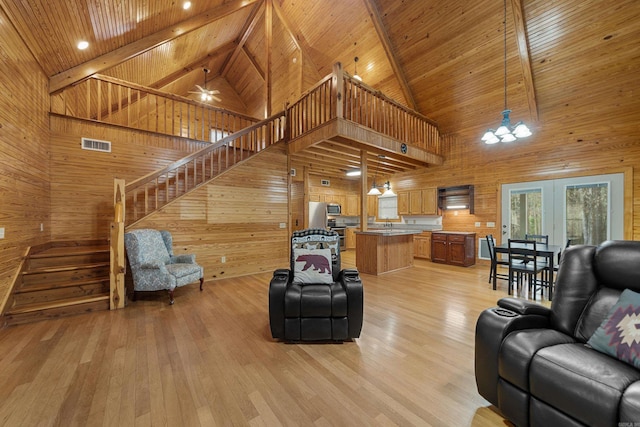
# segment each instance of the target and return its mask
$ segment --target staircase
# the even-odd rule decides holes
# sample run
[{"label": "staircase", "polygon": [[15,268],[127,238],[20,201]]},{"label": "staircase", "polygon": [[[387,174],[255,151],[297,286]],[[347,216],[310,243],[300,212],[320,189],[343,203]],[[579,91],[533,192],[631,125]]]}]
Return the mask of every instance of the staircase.
[{"label": "staircase", "polygon": [[87,241],[85,242],[52,242],[32,249],[8,302],[4,317],[4,325],[14,325],[101,310],[109,310],[109,266],[110,256],[108,243],[104,241]]}]

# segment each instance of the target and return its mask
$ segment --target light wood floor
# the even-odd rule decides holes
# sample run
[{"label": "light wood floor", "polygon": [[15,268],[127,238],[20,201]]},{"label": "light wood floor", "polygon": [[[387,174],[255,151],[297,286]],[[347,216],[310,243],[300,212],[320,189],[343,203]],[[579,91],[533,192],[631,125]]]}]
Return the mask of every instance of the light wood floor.
[{"label": "light wood floor", "polygon": [[[225,425],[278,426],[371,426],[375,425],[501,426],[508,425],[476,391],[473,364],[475,323],[479,313],[507,294],[505,286],[494,292],[487,281],[488,266],[454,267],[418,260],[413,268],[380,276],[362,275],[365,291],[365,315],[361,338],[342,344],[285,344],[271,340],[268,322],[268,285],[271,273],[207,283],[202,294],[196,284],[176,290],[175,305],[168,306],[166,294],[150,294],[119,311],[97,313],[0,329],[0,426],[101,426],[210,426]],[[354,266],[353,251],[343,254],[343,267]]]}]

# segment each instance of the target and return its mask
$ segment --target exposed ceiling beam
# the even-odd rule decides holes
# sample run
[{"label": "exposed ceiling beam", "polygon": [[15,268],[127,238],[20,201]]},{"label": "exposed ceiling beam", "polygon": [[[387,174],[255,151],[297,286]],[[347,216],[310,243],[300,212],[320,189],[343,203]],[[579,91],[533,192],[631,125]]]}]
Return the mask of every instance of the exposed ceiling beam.
[{"label": "exposed ceiling beam", "polygon": [[205,12],[152,34],[81,64],[51,77],[49,83],[49,93],[54,93],[91,75],[108,69],[161,45],[208,24],[212,23],[260,0],[231,0]]},{"label": "exposed ceiling beam", "polygon": [[374,0],[363,0],[365,4],[380,40],[383,46],[388,59],[405,98],[410,108],[417,111],[416,103],[403,71],[398,62],[395,56],[394,50],[389,37],[387,33],[377,6]]},{"label": "exposed ceiling beam", "polygon": [[523,81],[527,98],[530,114],[534,122],[538,122],[538,111],[532,72],[526,28],[522,3],[522,0],[511,0],[514,26],[522,71],[523,75]]},{"label": "exposed ceiling beam", "polygon": [[[312,59],[311,55],[305,54],[310,50],[310,46],[302,33],[295,34],[291,29],[292,27],[286,17],[282,12],[277,2],[273,3],[274,10],[279,20],[283,25],[287,31],[290,35],[291,39],[301,52],[301,56],[303,56],[305,61],[309,63],[314,70],[318,70],[318,68]],[[300,77],[301,86],[300,91],[303,93],[304,89],[302,85],[303,79],[301,74]],[[301,65],[300,68],[302,74],[302,72],[304,67]],[[302,64],[302,58],[301,59],[301,63]]]},{"label": "exposed ceiling beam", "polygon": [[[253,32],[259,20],[264,14],[264,1],[261,0],[261,4],[255,6],[247,20],[246,24],[237,40],[237,47],[233,53],[222,66],[221,76],[225,77],[235,62],[238,56],[243,50],[245,44],[249,37]],[[261,73],[263,80],[265,76]]]},{"label": "exposed ceiling beam", "polygon": [[265,71],[263,70],[262,69],[255,59],[255,58],[247,48],[245,45],[241,50],[245,55],[247,59],[252,65],[255,70],[259,75],[264,82],[266,79]]},{"label": "exposed ceiling beam", "polygon": [[[186,66],[173,73],[172,73],[153,83],[149,87],[160,89],[181,78],[187,75],[197,68],[208,68],[211,60],[221,56],[227,55],[233,51],[237,45],[235,42],[229,42],[203,57],[197,59]],[[210,80],[215,76],[210,76]]]},{"label": "exposed ceiling beam", "polygon": [[266,59],[265,82],[264,88],[265,92],[265,113],[264,117],[266,118],[271,116],[272,104],[272,57],[273,35],[273,0],[265,0],[265,41]]}]

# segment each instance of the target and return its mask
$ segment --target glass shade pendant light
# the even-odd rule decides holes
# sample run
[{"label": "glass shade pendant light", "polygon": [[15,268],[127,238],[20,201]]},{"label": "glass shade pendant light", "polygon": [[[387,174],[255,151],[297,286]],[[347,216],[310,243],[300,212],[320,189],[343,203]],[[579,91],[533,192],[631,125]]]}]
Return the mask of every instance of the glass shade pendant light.
[{"label": "glass shade pendant light", "polygon": [[[379,164],[378,162],[378,167],[375,172],[373,181],[372,186],[367,195],[371,195],[378,196],[382,194],[378,188],[376,184],[377,170],[378,168],[379,170]],[[380,156],[378,156],[378,159],[380,159]]]},{"label": "glass shade pendant light", "polygon": [[504,0],[504,19],[503,21],[504,27],[504,109],[502,112],[503,118],[501,124],[496,130],[490,129],[487,130],[481,139],[483,141],[487,144],[494,144],[500,142],[508,143],[518,139],[527,137],[532,134],[528,127],[522,121],[518,122],[515,126],[511,126],[510,117],[511,110],[507,106],[507,40],[506,31],[507,33],[506,23],[507,17],[506,0]]}]

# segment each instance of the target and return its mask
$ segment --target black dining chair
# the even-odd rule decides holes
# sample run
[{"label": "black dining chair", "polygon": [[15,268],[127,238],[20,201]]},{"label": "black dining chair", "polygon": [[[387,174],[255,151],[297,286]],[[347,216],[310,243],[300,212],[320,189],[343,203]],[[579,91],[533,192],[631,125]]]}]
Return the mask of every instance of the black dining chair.
[{"label": "black dining chair", "polygon": [[553,268],[554,272],[557,272],[558,271],[563,251],[572,245],[572,239],[567,239],[565,246],[562,251],[558,253],[557,258],[557,263],[554,264]]},{"label": "black dining chair", "polygon": [[548,240],[549,236],[548,235],[536,234],[525,234],[525,238],[524,240],[532,241],[536,241],[538,243],[548,245]]},{"label": "black dining chair", "polygon": [[500,265],[509,266],[508,260],[498,259],[497,254],[495,248],[495,241],[492,234],[488,234],[486,237],[487,244],[491,261],[490,273],[489,278],[489,283],[493,283],[493,289],[496,290],[496,279],[508,280],[509,278],[508,274],[502,273],[498,273],[497,267]]},{"label": "black dining chair", "polygon": [[512,286],[522,287],[524,278],[526,278],[529,290],[529,294],[534,300],[538,287],[543,295],[544,288],[549,288],[549,279],[548,264],[538,258],[537,245],[539,243],[534,240],[508,239],[508,245],[509,267],[509,287],[508,292],[510,295]]}]

